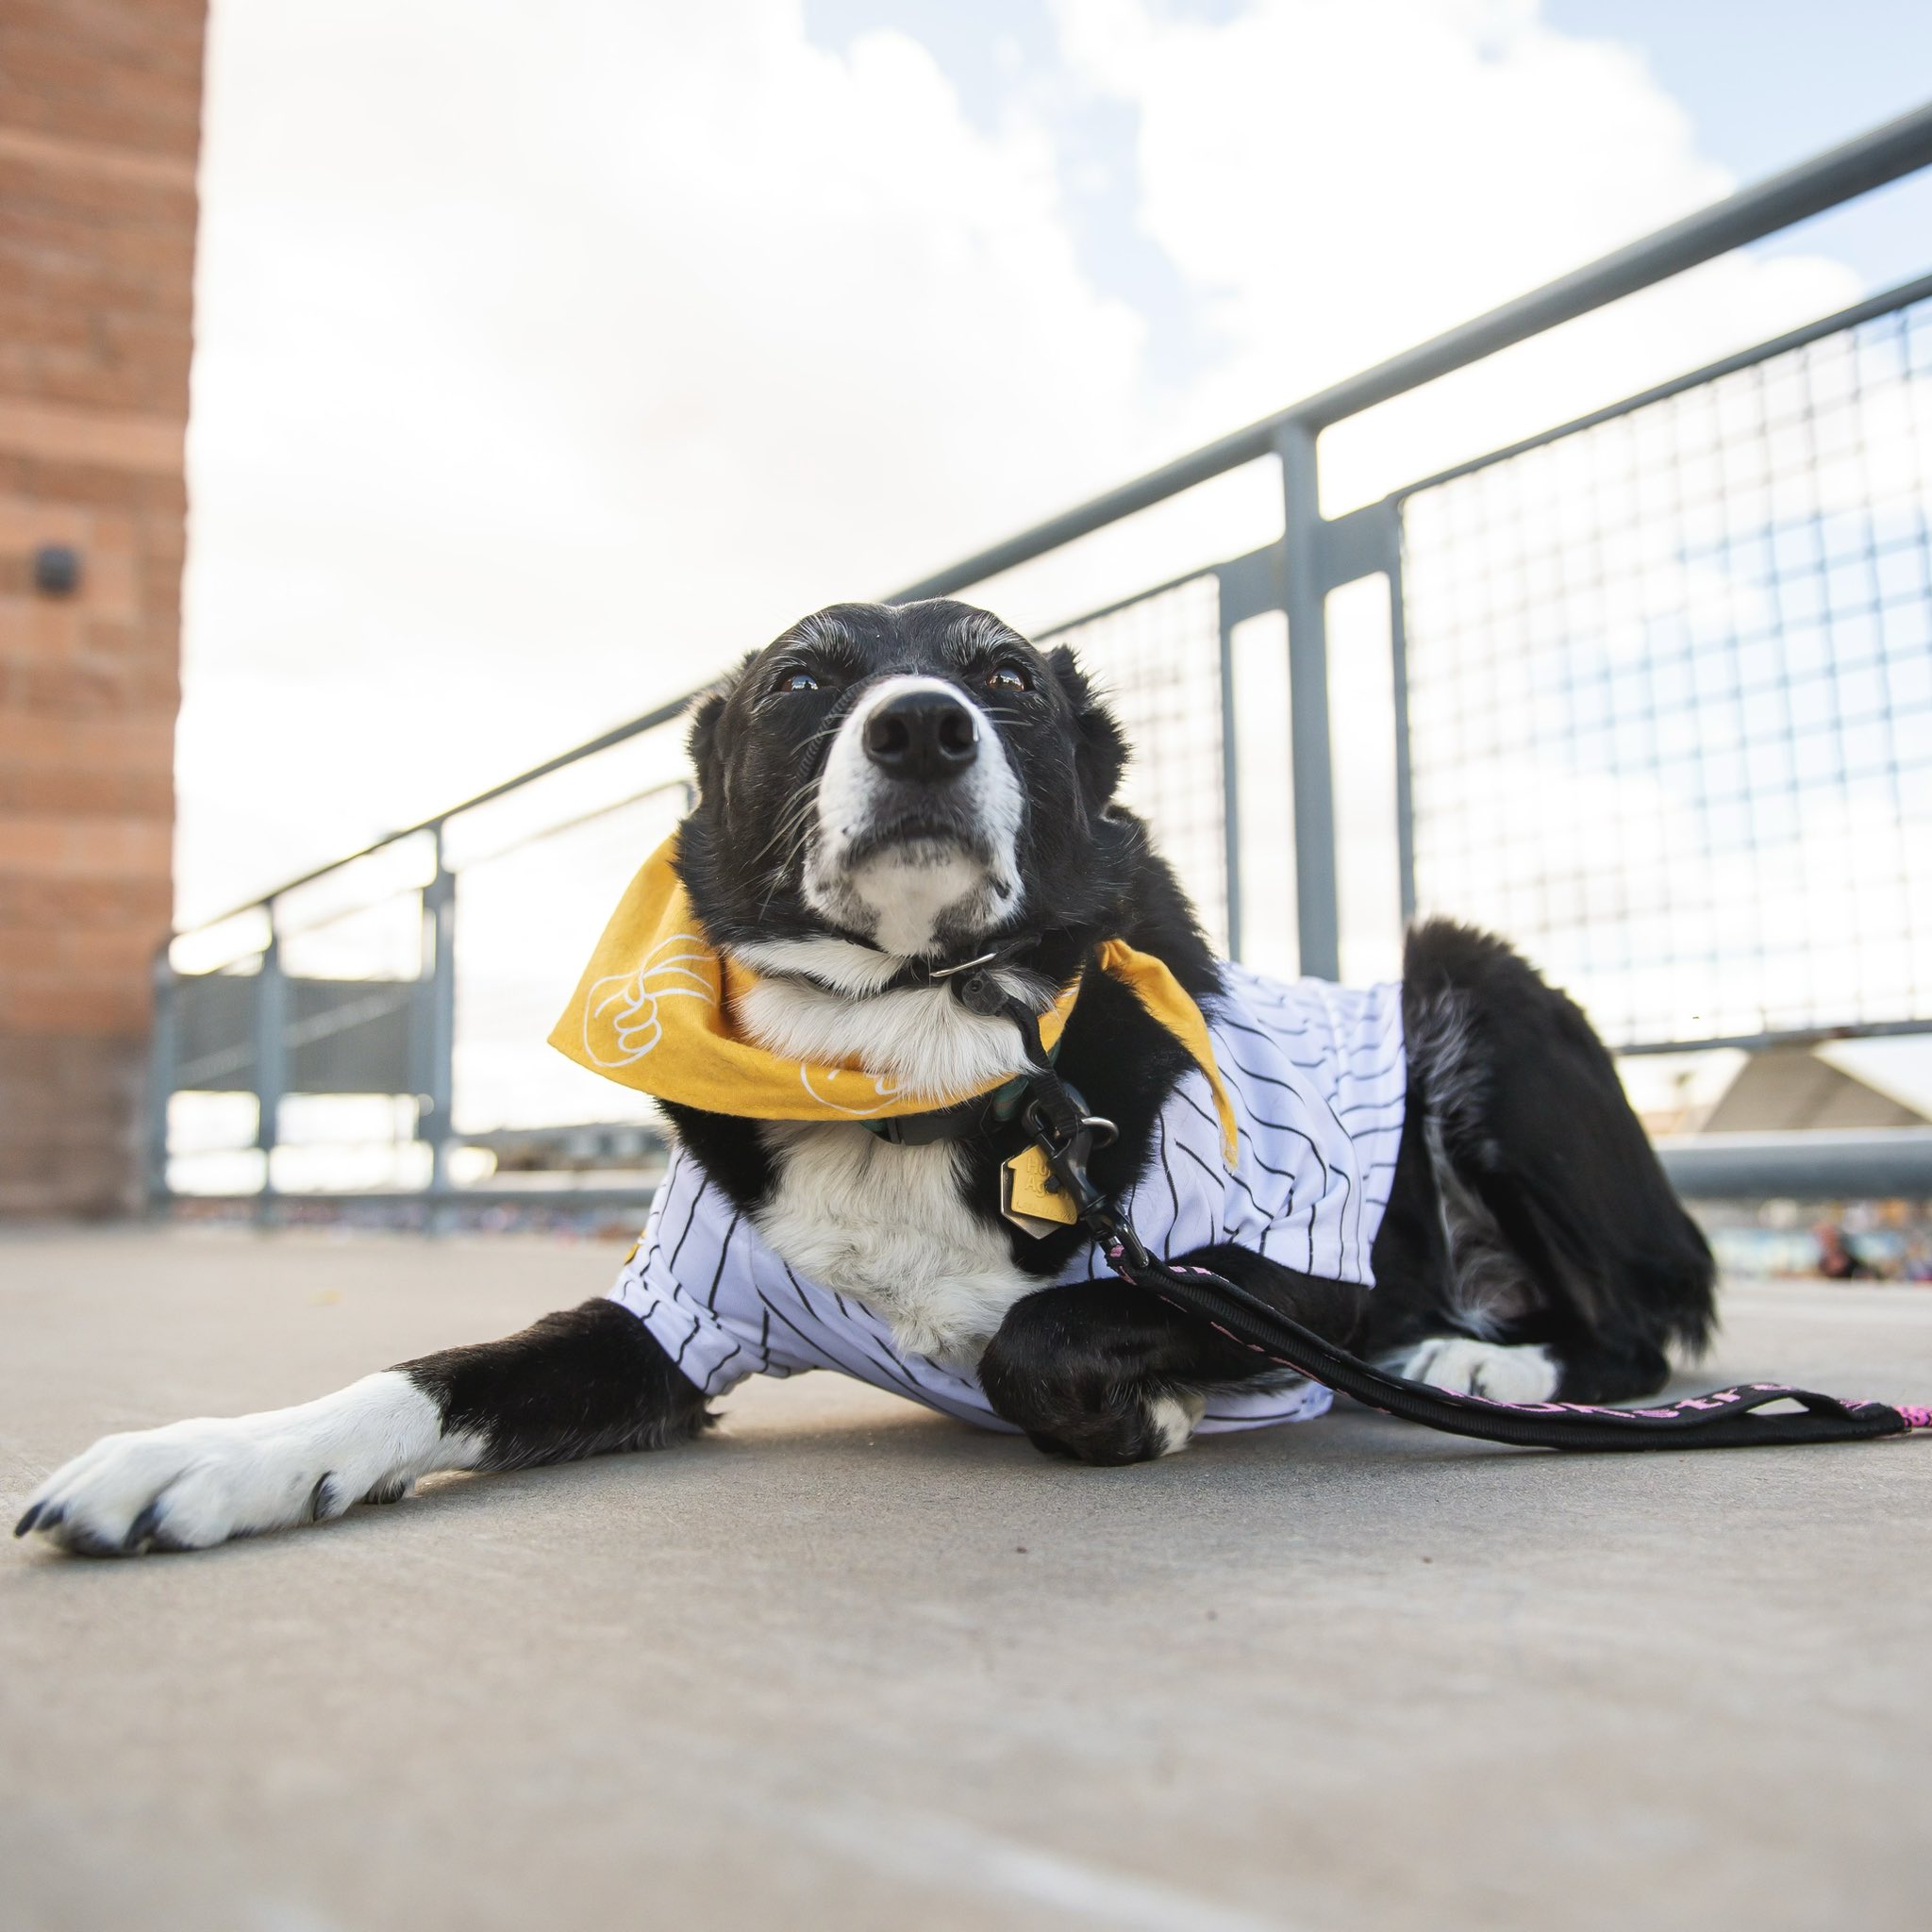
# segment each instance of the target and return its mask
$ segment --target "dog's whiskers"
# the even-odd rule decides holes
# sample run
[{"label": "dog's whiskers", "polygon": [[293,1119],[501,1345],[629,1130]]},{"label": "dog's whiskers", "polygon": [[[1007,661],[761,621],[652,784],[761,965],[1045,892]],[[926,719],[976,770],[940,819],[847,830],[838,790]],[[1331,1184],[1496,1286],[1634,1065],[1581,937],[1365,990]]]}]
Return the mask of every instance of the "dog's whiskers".
[{"label": "dog's whiskers", "polygon": [[[811,809],[816,801],[819,774],[814,773],[800,782],[782,806],[776,830],[754,855],[751,862],[755,864],[770,852],[794,836],[809,819]],[[805,757],[836,733],[839,724],[837,721],[823,727],[800,747],[800,756]]]}]

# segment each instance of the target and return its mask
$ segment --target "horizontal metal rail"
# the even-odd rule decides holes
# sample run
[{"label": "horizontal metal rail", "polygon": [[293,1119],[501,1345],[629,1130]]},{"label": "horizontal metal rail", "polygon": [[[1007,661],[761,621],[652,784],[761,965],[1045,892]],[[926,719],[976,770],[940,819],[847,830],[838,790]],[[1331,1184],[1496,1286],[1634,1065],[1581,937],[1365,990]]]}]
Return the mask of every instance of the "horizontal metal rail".
[{"label": "horizontal metal rail", "polygon": [[193,930],[204,930],[262,909],[280,897],[409,838],[440,831],[448,821],[678,718],[706,687],[696,690],[603,733],[414,824],[384,834],[355,851],[292,877],[265,893],[197,924]]},{"label": "horizontal metal rail", "polygon": [[1615,1056],[1633,1058],[1740,1049],[1752,1053],[1776,1049],[1809,1048],[1836,1041],[1913,1037],[1932,1031],[1932,1016],[1899,1021],[1840,1024],[1830,1025],[1614,1046]]},{"label": "horizontal metal rail", "polygon": [[[1932,1200],[1932,1127],[1699,1135],[1659,1138],[1655,1145],[1674,1191],[1690,1201],[1784,1199],[1803,1201],[1891,1198]],[[431,1202],[438,1208],[461,1206],[633,1210],[649,1200],[652,1186],[573,1185],[569,1180],[547,1180],[525,1186],[485,1185],[451,1188],[437,1195],[399,1189],[278,1195],[277,1203],[290,1209],[308,1202],[350,1208]],[[181,1198],[212,1205],[239,1206],[258,1201],[254,1194],[207,1194]]]},{"label": "horizontal metal rail", "polygon": [[1932,275],[1924,275],[1755,346],[1728,356],[1622,400],[1401,487],[1382,502],[1393,504],[1618,419],[1724,377],[1758,365],[1810,343],[1932,297]]},{"label": "horizontal metal rail", "polygon": [[1736,1133],[1664,1138],[1656,1144],[1666,1174],[1678,1193],[1693,1200],[1779,1198],[1812,1201],[1875,1197],[1932,1200],[1932,1127],[1863,1130],[1815,1129],[1797,1133]]},{"label": "horizontal metal rail", "polygon": [[633,1214],[651,1201],[655,1183],[628,1189],[606,1184],[579,1189],[561,1182],[523,1188],[496,1186],[453,1187],[438,1191],[399,1189],[302,1192],[277,1191],[266,1201],[259,1193],[203,1193],[175,1196],[175,1200],[194,1209],[246,1208],[286,1221],[300,1220],[304,1208],[316,1208],[329,1210],[408,1208],[440,1217],[467,1207],[478,1209],[520,1208],[549,1212],[564,1210]]}]

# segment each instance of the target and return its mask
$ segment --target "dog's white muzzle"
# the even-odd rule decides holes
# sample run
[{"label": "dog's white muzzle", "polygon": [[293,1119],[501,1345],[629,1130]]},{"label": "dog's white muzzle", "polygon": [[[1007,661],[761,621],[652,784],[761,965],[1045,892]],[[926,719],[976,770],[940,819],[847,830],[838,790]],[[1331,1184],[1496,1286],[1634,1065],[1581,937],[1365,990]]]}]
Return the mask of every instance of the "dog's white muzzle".
[{"label": "dog's white muzzle", "polygon": [[1024,808],[1022,790],[992,721],[957,687],[936,676],[898,675],[880,680],[840,726],[819,782],[815,823],[806,854],[803,887],[808,901],[821,915],[863,931],[887,952],[917,957],[941,939],[956,942],[1010,918],[1020,897],[1016,849]]}]

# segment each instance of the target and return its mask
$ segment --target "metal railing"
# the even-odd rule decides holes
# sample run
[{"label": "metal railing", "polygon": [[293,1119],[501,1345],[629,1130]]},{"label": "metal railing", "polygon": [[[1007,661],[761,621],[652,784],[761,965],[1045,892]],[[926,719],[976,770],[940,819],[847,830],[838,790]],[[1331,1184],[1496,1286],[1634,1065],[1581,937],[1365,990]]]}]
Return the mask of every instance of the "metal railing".
[{"label": "metal railing", "polygon": [[[1321,512],[1318,440],[1323,430],[1541,333],[1932,163],[1932,108],[1922,109],[894,593],[888,602],[962,592],[1258,459],[1277,462],[1283,526],[1275,542],[1035,632],[1074,642],[1111,692],[1140,750],[1128,787],[1229,952],[1243,951],[1243,883],[1262,848],[1240,763],[1235,630],[1268,612],[1284,616],[1294,924],[1301,972],[1340,976],[1341,920],[1329,686],[1328,597],[1365,578],[1387,585],[1393,701],[1394,866],[1400,911],[1452,910],[1517,938],[1627,1053],[1932,1027],[1932,277],[1331,518]],[[180,937],[158,971],[150,1172],[165,1194],[171,1171],[237,1150],[189,1145],[176,1094],[253,1095],[252,1170],[231,1191],[300,1190],[294,1115],[334,1098],[387,1096],[396,1156],[365,1191],[529,1199],[521,1186],[469,1187],[461,1157],[508,1133],[645,1119],[641,1104],[546,1055],[541,1041],[624,879],[684,804],[680,699]],[[1803,1155],[1784,1146],[1669,1156],[1685,1186],[1802,1193]],[[1932,1150],[1909,1134],[1873,1153],[1837,1147],[1819,1192],[1846,1192],[1859,1173],[1932,1195]],[[571,1198],[634,1200],[640,1176]]]},{"label": "metal railing", "polygon": [[1919,1027],[1932,1008],[1932,275],[1402,492],[1411,902],[1504,929],[1583,1003],[1611,1043],[1639,1052],[1698,1043],[1757,1046],[1827,1035]]}]

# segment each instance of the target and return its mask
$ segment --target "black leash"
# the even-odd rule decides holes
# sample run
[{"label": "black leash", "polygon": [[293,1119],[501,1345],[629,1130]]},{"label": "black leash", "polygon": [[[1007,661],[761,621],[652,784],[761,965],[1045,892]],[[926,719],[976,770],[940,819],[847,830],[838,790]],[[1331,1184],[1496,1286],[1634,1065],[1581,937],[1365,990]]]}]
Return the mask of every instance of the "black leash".
[{"label": "black leash", "polygon": [[[1596,1451],[1722,1448],[1849,1441],[1932,1430],[1932,1407],[1841,1398],[1772,1383],[1752,1383],[1657,1406],[1634,1408],[1560,1402],[1506,1403],[1446,1391],[1382,1371],[1339,1348],[1249,1291],[1213,1271],[1171,1263],[1148,1253],[1129,1224],[1093,1186],[1086,1166],[1098,1136],[1113,1137],[1113,1124],[1088,1113],[1079,1095],[1059,1076],[1042,1050],[1037,1016],[997,984],[988,962],[974,961],[945,981],[969,1010],[1013,1021],[1032,1067],[1020,1114],[1023,1124],[1117,1275],[1211,1324],[1218,1332],[1268,1360],[1384,1412],[1441,1431],[1515,1445]],[[1784,1402],[1796,1408],[1764,1412]]]}]

